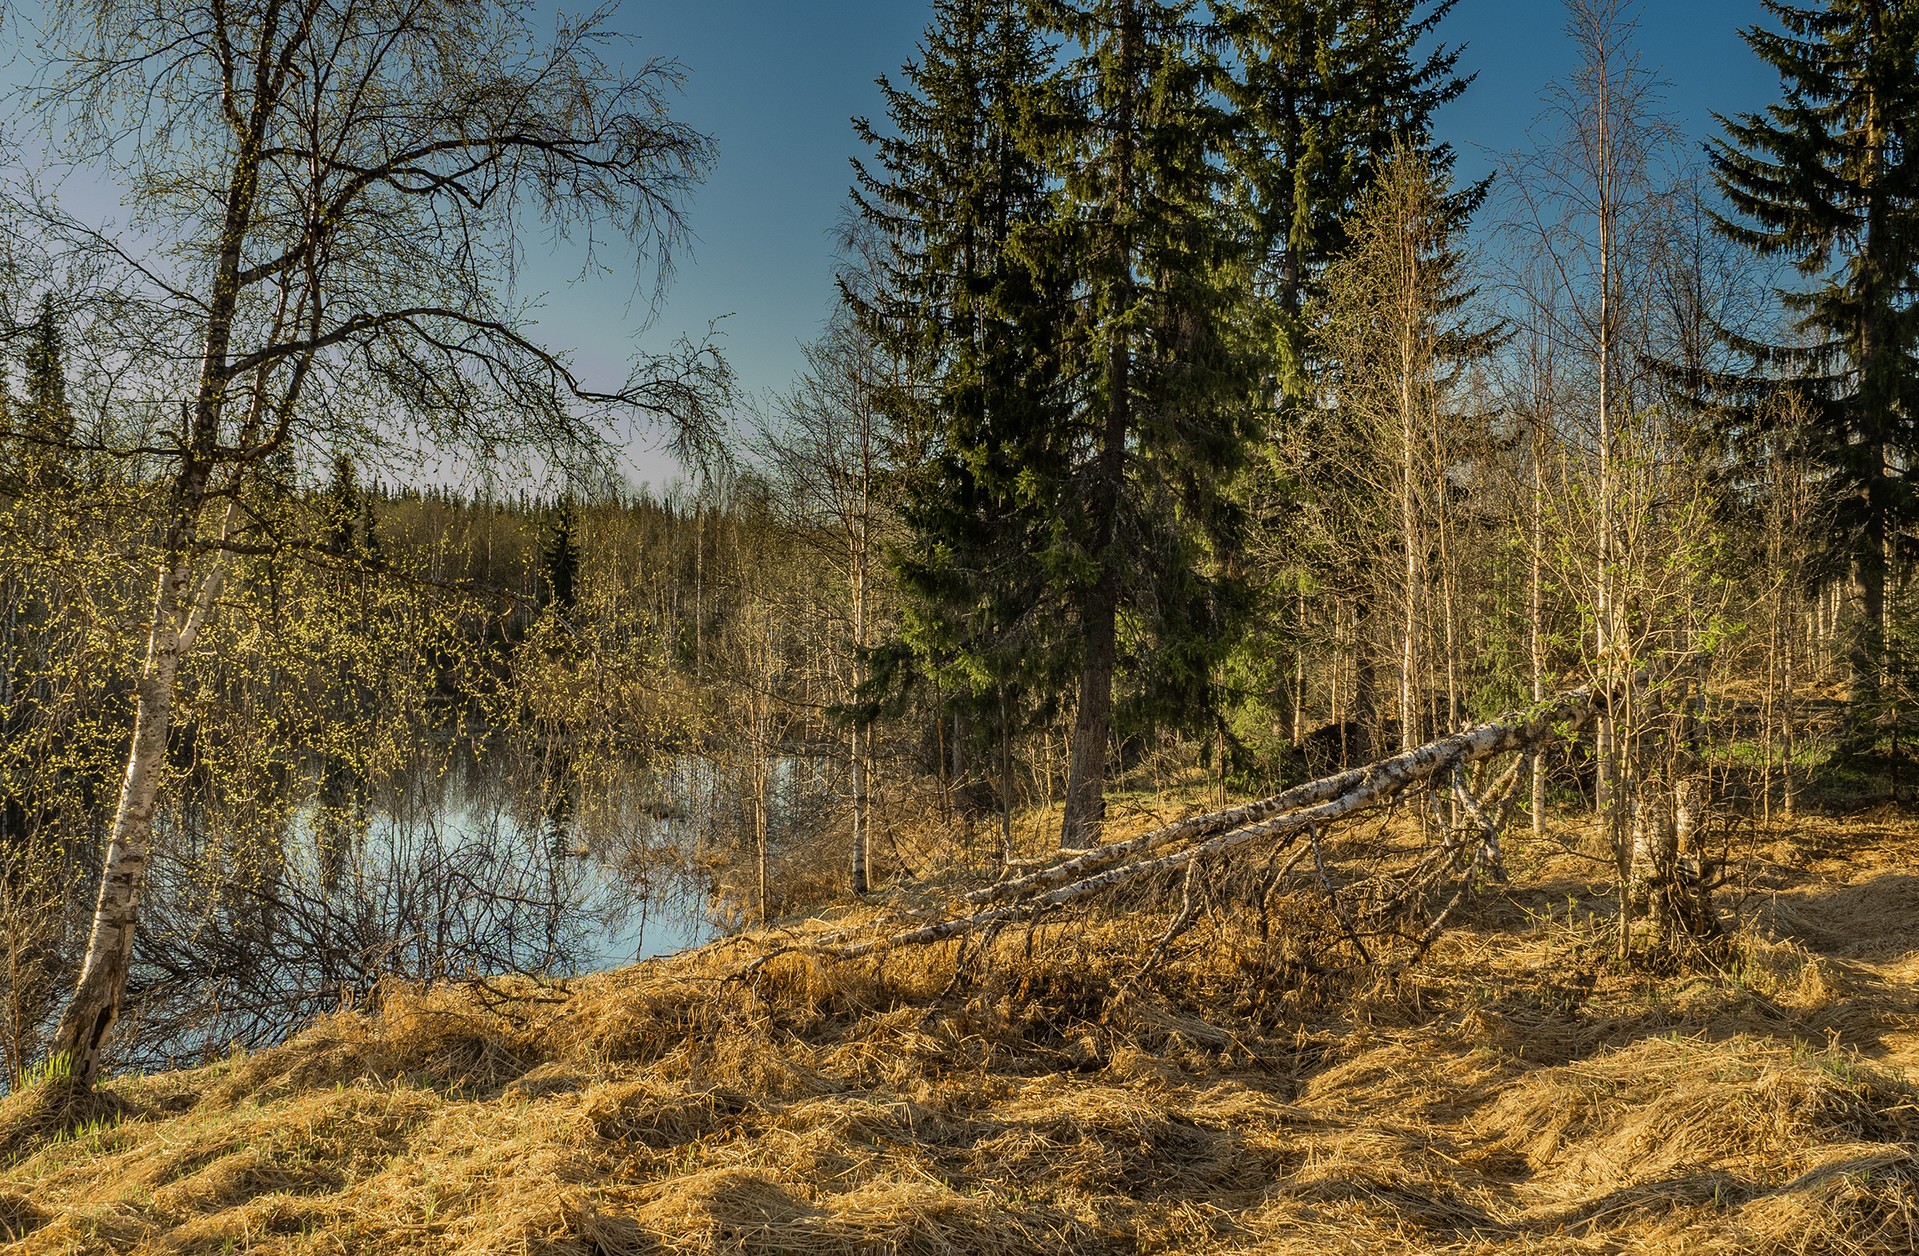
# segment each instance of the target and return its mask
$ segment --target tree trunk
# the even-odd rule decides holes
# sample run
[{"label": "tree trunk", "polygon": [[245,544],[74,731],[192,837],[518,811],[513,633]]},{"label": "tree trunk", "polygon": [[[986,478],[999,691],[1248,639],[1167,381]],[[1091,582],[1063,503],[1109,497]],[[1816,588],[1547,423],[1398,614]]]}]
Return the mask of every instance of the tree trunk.
[{"label": "tree trunk", "polygon": [[863,744],[865,729],[856,722],[851,731],[852,844],[850,876],[852,893],[863,896],[870,890],[870,846],[865,754]]},{"label": "tree trunk", "polygon": [[1111,133],[1114,137],[1112,206],[1115,254],[1119,262],[1107,336],[1106,411],[1092,504],[1091,553],[1099,572],[1083,607],[1084,656],[1061,834],[1063,849],[1083,849],[1097,844],[1105,811],[1104,791],[1120,590],[1119,555],[1114,551],[1125,467],[1126,442],[1131,428],[1131,345],[1128,327],[1133,305],[1132,274],[1134,247],[1126,225],[1132,213],[1135,86],[1133,65],[1138,41],[1138,15],[1134,0],[1122,0],[1118,17],[1117,55],[1120,89],[1114,107]]},{"label": "tree trunk", "polygon": [[1001,821],[1001,855],[1003,864],[1010,864],[1014,857],[1012,815],[1014,787],[1012,769],[1011,738],[1011,712],[1004,686],[998,688],[999,721],[998,736],[998,767]]},{"label": "tree trunk", "polygon": [[1350,718],[1355,730],[1356,746],[1347,746],[1342,766],[1350,766],[1355,757],[1360,761],[1374,759],[1381,744],[1376,671],[1370,635],[1373,612],[1366,594],[1361,594],[1353,604],[1353,680],[1350,701]]},{"label": "tree trunk", "polygon": [[767,800],[767,777],[763,772],[756,774],[754,816],[757,858],[759,923],[763,926],[769,921],[769,892]]},{"label": "tree trunk", "polygon": [[[1543,584],[1544,580],[1544,521],[1545,487],[1543,418],[1536,418],[1533,461],[1532,530],[1529,581],[1529,646],[1532,700],[1536,705],[1544,701],[1545,679]],[[1543,755],[1533,755],[1531,767],[1531,825],[1535,838],[1544,836],[1547,774]]]},{"label": "tree trunk", "polygon": [[1793,624],[1789,622],[1785,633],[1781,700],[1782,698],[1783,755],[1781,767],[1782,811],[1784,819],[1790,822],[1796,817],[1797,793],[1794,771],[1797,742],[1795,687],[1795,633]]},{"label": "tree trunk", "polygon": [[210,614],[224,577],[224,554],[217,554],[201,588],[191,591],[194,555],[231,378],[230,352],[239,297],[243,247],[253,220],[270,105],[259,77],[226,182],[221,229],[205,305],[206,325],[194,399],[186,418],[185,444],[172,494],[173,510],[159,573],[147,651],[136,686],[135,723],[125,773],[106,852],[95,916],[76,989],[58,1024],[50,1048],[51,1058],[64,1060],[74,1086],[86,1089],[97,1079],[101,1049],[120,1012],[129,971],[141,897],[151,854],[152,823],[161,784],[179,665]]},{"label": "tree trunk", "polygon": [[950,917],[901,932],[847,945],[821,944],[817,953],[840,959],[860,958],[904,946],[928,944],[994,926],[1039,910],[1083,899],[1122,881],[1160,875],[1259,840],[1281,846],[1344,818],[1379,805],[1465,765],[1505,752],[1533,750],[1562,732],[1565,721],[1581,727],[1595,708],[1590,691],[1577,691],[1531,713],[1515,713],[1361,768],[1314,781],[1257,803],[1184,820],[1137,837],[1089,851],[963,896],[968,907]]},{"label": "tree trunk", "polygon": [[1400,402],[1400,501],[1403,571],[1399,696],[1401,728],[1398,748],[1404,752],[1420,744],[1422,697],[1419,666],[1420,601],[1423,584],[1420,559],[1422,548],[1415,494],[1414,407],[1412,392],[1410,347],[1402,347]]},{"label": "tree trunk", "polygon": [[1296,639],[1294,644],[1293,697],[1291,716],[1291,744],[1299,746],[1304,735],[1304,714],[1307,697],[1305,666],[1306,652],[1304,644],[1307,616],[1305,591],[1301,588],[1297,595]]},{"label": "tree trunk", "polygon": [[[152,825],[163,774],[179,664],[206,619],[219,590],[221,570],[217,565],[198,592],[188,592],[193,573],[183,545],[175,559],[159,576],[147,653],[136,687],[136,715],[127,765],[106,854],[93,923],[77,987],[57,1026],[49,1048],[53,1058],[63,1062],[73,1085],[87,1089],[97,1080],[102,1047],[121,1010],[130,967],[140,903],[151,855]],[[183,524],[177,535],[190,531],[190,524]]]},{"label": "tree trunk", "polygon": [[[852,844],[850,878],[852,892],[859,897],[869,893],[871,879],[870,820],[867,790],[868,742],[871,730],[857,717],[850,723],[850,771],[852,799]],[[858,699],[864,681],[866,634],[865,539],[862,533],[856,542],[852,573],[853,627],[854,658],[853,662],[854,696]]]},{"label": "tree trunk", "polygon": [[1104,784],[1110,727],[1111,692],[1116,656],[1116,627],[1117,577],[1109,568],[1095,589],[1084,623],[1086,655],[1082,672],[1079,702],[1071,750],[1061,838],[1062,849],[1084,849],[1097,844],[1105,815]]}]

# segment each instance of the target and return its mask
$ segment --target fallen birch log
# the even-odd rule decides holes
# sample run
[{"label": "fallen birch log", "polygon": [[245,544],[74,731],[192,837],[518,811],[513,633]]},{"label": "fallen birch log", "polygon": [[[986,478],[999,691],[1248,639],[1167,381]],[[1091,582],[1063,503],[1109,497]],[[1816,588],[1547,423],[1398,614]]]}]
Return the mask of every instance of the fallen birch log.
[{"label": "fallen birch log", "polygon": [[[1178,869],[1199,859],[1264,839],[1287,845],[1299,835],[1386,802],[1443,772],[1506,752],[1535,750],[1559,731],[1575,731],[1592,717],[1597,703],[1591,690],[1581,689],[1563,695],[1535,711],[1514,713],[1354,770],[1311,782],[1262,801],[1196,817],[1001,882],[965,897],[969,906],[994,905],[849,946],[796,946],[763,956],[755,965],[792,949],[836,959],[855,959],[906,946],[931,944],[1041,912],[1090,896],[1121,882]],[[1181,842],[1191,843],[1162,854],[1151,853]]]}]

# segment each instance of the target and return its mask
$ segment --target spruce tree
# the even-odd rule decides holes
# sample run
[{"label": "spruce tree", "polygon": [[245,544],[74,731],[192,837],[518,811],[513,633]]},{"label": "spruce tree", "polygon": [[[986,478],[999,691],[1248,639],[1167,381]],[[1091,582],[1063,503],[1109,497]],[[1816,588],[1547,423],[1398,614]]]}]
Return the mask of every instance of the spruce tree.
[{"label": "spruce tree", "polygon": [[1806,284],[1780,294],[1802,338],[1789,347],[1742,343],[1767,370],[1784,372],[1815,411],[1816,455],[1832,473],[1840,560],[1849,570],[1859,621],[1850,664],[1853,703],[1862,711],[1872,706],[1885,654],[1888,572],[1897,535],[1917,514],[1908,470],[1919,457],[1919,313],[1910,300],[1919,260],[1919,7],[1897,0],[1830,0],[1814,7],[1763,0],[1779,29],[1752,26],[1744,40],[1781,77],[1782,99],[1761,113],[1719,119],[1725,135],[1710,146],[1714,174],[1732,212],[1717,218],[1721,231],[1758,254],[1791,263]]},{"label": "spruce tree", "polygon": [[1075,113],[1054,154],[1073,225],[1081,332],[1071,346],[1080,388],[1073,493],[1062,505],[1057,563],[1070,589],[1080,676],[1061,841],[1069,849],[1093,844],[1102,825],[1115,676],[1122,670],[1121,638],[1135,645],[1137,672],[1152,681],[1161,709],[1201,709],[1213,667],[1233,635],[1233,609],[1243,601],[1228,557],[1233,550],[1239,515],[1226,491],[1247,452],[1258,366],[1235,333],[1243,325],[1248,283],[1246,238],[1220,196],[1228,117],[1213,87],[1212,29],[1191,0],[1047,0],[1037,12],[1074,50],[1063,70]]},{"label": "spruce tree", "polygon": [[[1224,657],[1240,634],[1249,601],[1236,482],[1270,391],[1276,339],[1298,359],[1297,337],[1260,328],[1272,308],[1298,320],[1314,277],[1340,243],[1338,223],[1397,134],[1406,133],[1443,165],[1426,132],[1429,112],[1460,89],[1449,51],[1418,57],[1414,49],[1450,6],[1383,0],[1332,7],[1174,0],[939,0],[919,59],[887,93],[891,133],[860,125],[880,168],[860,171],[859,206],[891,246],[873,286],[848,292],[860,314],[895,335],[914,387],[894,399],[908,437],[901,507],[911,540],[898,553],[905,641],[1004,743],[1009,711],[1043,711],[1056,695],[1077,694],[1063,845],[1096,841],[1115,719],[1206,723]],[[1275,103],[1276,47],[1308,49],[1312,80],[1291,103]]]},{"label": "spruce tree", "polygon": [[918,671],[929,675],[965,725],[995,740],[1004,777],[1008,740],[1060,685],[1062,609],[1045,558],[1067,483],[1071,436],[1058,348],[1069,333],[1071,272],[1062,264],[1056,199],[1040,154],[1058,113],[1047,74],[1053,58],[1018,0],[937,0],[916,61],[881,83],[891,125],[886,131],[857,119],[856,131],[873,150],[873,166],[857,163],[856,207],[882,244],[875,272],[843,285],[849,305],[868,333],[901,368],[899,381],[878,384],[900,440],[898,506],[908,539],[889,554],[902,593],[901,636]]},{"label": "spruce tree", "polygon": [[324,540],[331,552],[341,556],[354,555],[357,547],[355,528],[361,514],[362,507],[356,469],[349,453],[341,449],[334,454],[331,480],[326,489],[322,504]]},{"label": "spruce tree", "polygon": [[539,560],[542,579],[542,604],[556,607],[562,612],[570,612],[576,603],[582,553],[577,535],[571,494],[562,496],[552,512],[550,529],[540,552]]},{"label": "spruce tree", "polygon": [[[1347,246],[1346,223],[1397,143],[1414,148],[1436,172],[1451,170],[1452,150],[1431,138],[1432,113],[1466,89],[1471,80],[1457,73],[1458,49],[1443,45],[1421,50],[1458,0],[1213,0],[1219,34],[1231,54],[1222,83],[1234,110],[1230,152],[1236,195],[1256,240],[1261,288],[1272,303],[1281,380],[1295,393],[1307,388],[1310,305],[1325,266]],[[1449,194],[1463,211],[1481,199],[1484,186],[1472,185]]]},{"label": "spruce tree", "polygon": [[58,314],[50,295],[43,295],[35,319],[29,329],[24,361],[22,418],[32,436],[53,446],[69,446],[74,438],[74,417],[68,400],[64,360],[64,338]]},{"label": "spruce tree", "polygon": [[43,294],[33,321],[26,329],[26,343],[23,355],[23,392],[14,416],[23,445],[23,456],[34,477],[50,485],[71,484],[78,455],[74,417],[67,393],[64,338],[60,318],[50,294]]},{"label": "spruce tree", "polygon": [[[1280,666],[1305,630],[1303,589],[1352,590],[1365,581],[1340,550],[1311,545],[1312,518],[1339,514],[1354,486],[1328,453],[1343,437],[1327,383],[1340,368],[1327,358],[1323,338],[1325,271],[1349,248],[1348,222],[1396,146],[1404,147],[1440,176],[1451,170],[1452,151],[1432,137],[1432,114],[1470,82],[1457,72],[1458,49],[1431,43],[1454,0],[1213,0],[1225,64],[1220,83],[1233,111],[1227,151],[1234,202],[1250,240],[1260,304],[1254,330],[1271,359],[1272,405],[1252,470],[1237,487],[1251,515],[1249,549],[1259,555],[1259,587],[1269,602],[1226,665],[1237,691],[1231,723],[1261,741],[1283,726],[1301,732],[1297,662]],[[1356,658],[1347,714],[1363,725],[1371,723],[1371,660],[1362,651]],[[1484,197],[1485,184],[1449,190],[1449,213],[1464,216]],[[1347,602],[1361,640],[1371,607],[1357,595]]]}]

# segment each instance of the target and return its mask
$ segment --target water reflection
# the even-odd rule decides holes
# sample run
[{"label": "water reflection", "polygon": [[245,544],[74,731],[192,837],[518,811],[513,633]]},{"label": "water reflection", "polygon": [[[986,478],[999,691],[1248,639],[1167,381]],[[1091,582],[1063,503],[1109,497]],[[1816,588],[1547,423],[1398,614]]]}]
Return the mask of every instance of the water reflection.
[{"label": "water reflection", "polygon": [[240,805],[209,784],[187,782],[156,826],[156,854],[130,998],[139,1030],[123,1036],[139,1067],[202,1058],[233,1045],[266,1046],[323,1011],[373,1000],[385,982],[527,976],[558,979],[615,967],[703,942],[717,934],[711,868],[703,858],[726,819],[724,773],[694,757],[674,758],[658,769],[643,763],[578,765],[557,754],[497,743],[482,750],[451,746],[379,781],[354,771],[342,755],[246,792]]}]

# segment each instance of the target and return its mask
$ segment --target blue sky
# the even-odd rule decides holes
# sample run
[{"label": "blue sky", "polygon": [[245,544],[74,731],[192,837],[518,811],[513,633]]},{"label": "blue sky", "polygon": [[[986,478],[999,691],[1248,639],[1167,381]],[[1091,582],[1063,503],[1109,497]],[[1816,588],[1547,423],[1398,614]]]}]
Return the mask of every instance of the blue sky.
[{"label": "blue sky", "polygon": [[[533,248],[520,280],[524,295],[545,295],[540,322],[548,343],[571,349],[589,380],[618,384],[635,343],[656,350],[722,316],[723,344],[746,396],[786,387],[800,363],[800,345],[818,335],[832,304],[832,236],[846,210],[851,158],[858,150],[849,117],[882,113],[875,78],[911,57],[928,12],[925,0],[620,0],[613,24],[640,39],[631,56],[660,56],[682,61],[689,77],[676,114],[717,141],[718,166],[689,205],[696,246],[683,256],[667,301],[649,326],[644,326],[650,277],[598,277],[576,284],[580,258]],[[1460,66],[1478,80],[1437,119],[1437,131],[1460,151],[1459,174],[1473,178],[1491,169],[1498,155],[1523,147],[1542,108],[1542,91],[1572,60],[1560,0],[1461,0],[1438,37],[1467,47]],[[1710,113],[1761,108],[1777,92],[1776,78],[1747,50],[1736,31],[1763,16],[1759,0],[1649,0],[1639,12],[1642,62],[1666,78],[1669,111],[1696,143],[1712,129]],[[671,464],[642,445],[633,451],[632,472],[656,483],[674,477]]]},{"label": "blue sky", "polygon": [[[818,334],[831,304],[832,232],[846,205],[850,157],[858,150],[847,119],[881,110],[873,80],[910,57],[928,11],[920,0],[624,0],[618,19],[648,53],[679,58],[690,72],[680,114],[718,140],[719,166],[692,203],[692,223],[699,238],[646,342],[662,342],[723,314],[726,349],[746,392],[783,388],[799,365],[799,344]],[[1498,155],[1526,145],[1548,82],[1569,68],[1572,56],[1558,0],[1462,0],[1440,34],[1449,43],[1467,45],[1461,67],[1478,77],[1467,93],[1439,116],[1438,131],[1461,151],[1460,174],[1471,177],[1489,170]],[[1763,16],[1757,0],[1665,0],[1645,5],[1639,13],[1641,60],[1666,80],[1667,107],[1695,144],[1712,130],[1711,113],[1759,109],[1775,95],[1778,81],[1747,49],[1736,32]],[[600,282],[591,292],[553,288],[547,328],[558,340],[578,346],[583,364],[619,361],[628,288]],[[657,459],[639,453],[640,473],[652,479],[663,470]]]}]

